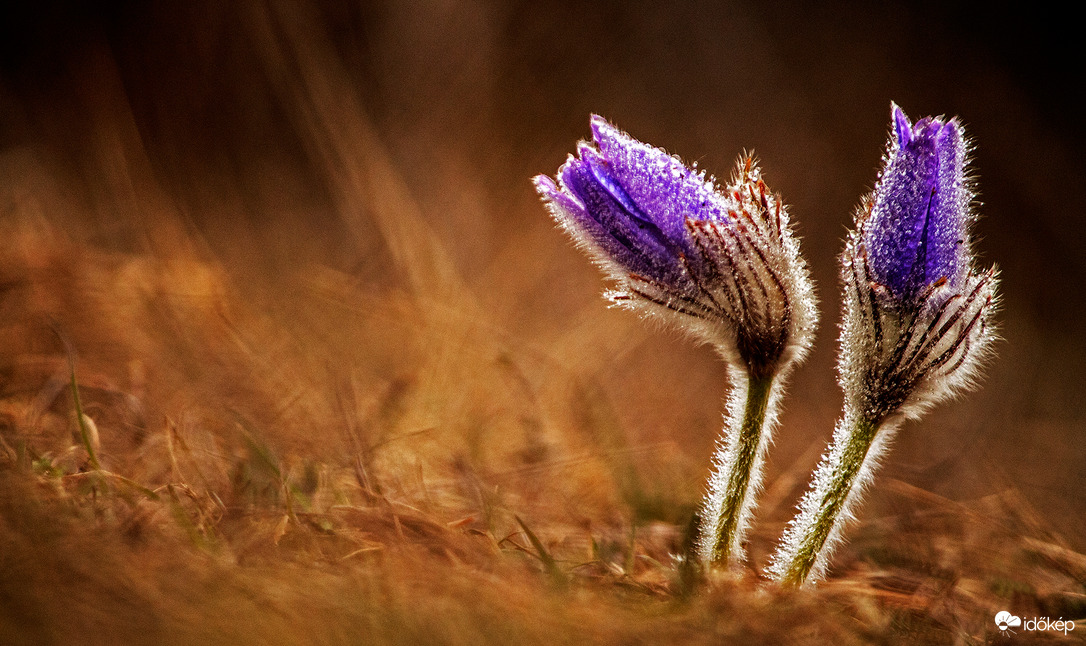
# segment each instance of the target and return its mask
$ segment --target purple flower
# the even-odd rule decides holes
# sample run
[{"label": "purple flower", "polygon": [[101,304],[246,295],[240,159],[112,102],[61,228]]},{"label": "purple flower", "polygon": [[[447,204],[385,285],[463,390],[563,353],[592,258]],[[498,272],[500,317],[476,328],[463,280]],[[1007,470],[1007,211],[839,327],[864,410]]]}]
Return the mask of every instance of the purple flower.
[{"label": "purple flower", "polygon": [[870,418],[890,415],[896,411],[916,413],[972,383],[972,377],[992,339],[990,320],[997,301],[995,271],[975,272],[969,241],[969,228],[975,218],[971,208],[973,194],[965,172],[968,154],[962,129],[956,119],[924,118],[913,124],[896,104],[892,104],[892,132],[884,167],[875,188],[857,214],[855,231],[850,234],[842,261],[846,298],[841,375],[847,397],[857,400]]},{"label": "purple flower", "polygon": [[915,304],[929,287],[943,279],[953,287],[961,286],[968,268],[966,233],[971,196],[967,186],[963,168],[968,153],[961,127],[955,119],[923,118],[914,125],[897,105],[892,105],[893,135],[885,166],[874,192],[870,214],[863,226],[863,238],[873,279],[888,290],[892,298],[905,304]]},{"label": "purple flower", "polygon": [[590,120],[595,146],[583,142],[558,171],[558,183],[544,175],[534,180],[556,221],[613,277],[620,288],[607,294],[615,303],[669,319],[717,347],[726,358],[738,360],[747,369],[769,374],[804,352],[815,319],[810,281],[780,201],[768,192],[752,159],[742,162],[735,183],[724,193],[711,180],[662,150],[637,141],[597,115]]},{"label": "purple flower", "polygon": [[591,118],[595,147],[584,142],[559,170],[557,183],[544,175],[536,178],[536,186],[556,221],[587,251],[618,285],[609,295],[614,303],[669,321],[714,346],[728,363],[732,391],[724,436],[719,443],[702,511],[697,553],[702,564],[735,563],[743,557],[743,541],[755,507],[755,499],[785,377],[809,347],[816,316],[811,282],[781,201],[768,191],[752,158],[741,159],[734,182],[723,192],[710,179],[659,149],[633,139],[596,115]]},{"label": "purple flower", "polygon": [[884,167],[875,189],[856,213],[856,228],[849,235],[841,261],[844,297],[838,372],[845,399],[843,415],[794,518],[784,532],[767,572],[778,581],[799,585],[822,578],[838,543],[896,430],[906,418],[918,419],[926,409],[974,386],[978,368],[989,354],[994,338],[992,319],[998,302],[996,270],[975,272],[969,246],[972,194],[964,169],[967,155],[962,129],[955,119],[925,118],[912,125],[898,106],[892,105],[893,131]]}]

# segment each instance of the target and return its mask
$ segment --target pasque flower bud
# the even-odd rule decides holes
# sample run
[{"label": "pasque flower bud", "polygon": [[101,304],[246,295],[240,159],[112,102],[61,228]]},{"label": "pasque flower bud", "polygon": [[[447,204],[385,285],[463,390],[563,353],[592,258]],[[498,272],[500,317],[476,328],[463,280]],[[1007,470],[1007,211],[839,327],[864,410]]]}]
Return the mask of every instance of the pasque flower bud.
[{"label": "pasque flower bud", "polygon": [[928,407],[970,386],[993,341],[991,319],[997,302],[995,270],[976,272],[970,249],[969,228],[975,218],[971,207],[973,196],[966,170],[968,147],[957,119],[925,118],[913,124],[898,106],[892,105],[892,137],[876,187],[857,212],[855,230],[849,235],[841,265],[845,293],[838,371],[845,398],[844,413],[797,514],[784,534],[768,571],[777,579],[796,584],[822,577],[845,521],[849,518],[893,433],[905,417],[917,418]]},{"label": "pasque flower bud", "polygon": [[703,172],[695,171],[662,150],[637,141],[598,116],[591,117],[595,147],[584,142],[558,171],[558,183],[544,175],[534,180],[556,221],[591,255],[618,285],[607,296],[617,304],[665,319],[716,347],[726,358],[758,372],[769,373],[807,352],[815,318],[811,283],[782,203],[768,191],[752,158],[742,159],[734,183],[723,192]]},{"label": "pasque flower bud", "polygon": [[617,284],[608,296],[614,303],[664,320],[714,346],[729,364],[733,386],[725,435],[719,446],[703,512],[700,552],[705,562],[736,560],[742,555],[741,540],[750,518],[770,433],[762,430],[773,427],[784,376],[808,351],[816,318],[813,288],[781,200],[768,191],[752,158],[741,159],[734,182],[722,191],[714,181],[661,150],[636,140],[596,115],[591,122],[594,144],[583,143],[558,171],[558,183],[545,175],[535,178],[536,187],[555,219]]}]

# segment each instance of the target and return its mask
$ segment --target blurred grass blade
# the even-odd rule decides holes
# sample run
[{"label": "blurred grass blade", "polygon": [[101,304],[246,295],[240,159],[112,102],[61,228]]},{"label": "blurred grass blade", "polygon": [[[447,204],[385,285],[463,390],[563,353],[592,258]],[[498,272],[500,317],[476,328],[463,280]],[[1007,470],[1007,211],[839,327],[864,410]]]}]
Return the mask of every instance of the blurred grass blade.
[{"label": "blurred grass blade", "polygon": [[551,555],[536,535],[524,522],[519,516],[514,515],[514,518],[525,533],[538,555],[547,573],[557,585],[564,586],[567,582],[566,577],[559,567],[556,561]]},{"label": "blurred grass blade", "polygon": [[95,470],[101,469],[97,456],[96,446],[98,442],[98,433],[90,419],[84,415],[80,397],[78,384],[76,376],[74,354],[66,339],[64,341],[68,356],[70,376],[70,386],[73,397],[76,417],[82,443],[87,453],[90,466]]}]

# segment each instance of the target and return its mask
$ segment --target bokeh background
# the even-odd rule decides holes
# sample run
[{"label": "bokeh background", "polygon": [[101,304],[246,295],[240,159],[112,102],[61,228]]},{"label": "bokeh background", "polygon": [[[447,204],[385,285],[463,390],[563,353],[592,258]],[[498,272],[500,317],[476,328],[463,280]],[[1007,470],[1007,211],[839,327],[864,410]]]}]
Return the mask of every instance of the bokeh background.
[{"label": "bokeh background", "polygon": [[[169,421],[214,430],[218,411],[236,411],[268,429],[268,442],[283,454],[334,462],[351,451],[350,435],[310,422],[337,416],[345,391],[396,440],[388,459],[443,473],[471,467],[490,483],[543,475],[566,483],[535,494],[561,497],[554,516],[571,518],[607,498],[584,472],[611,468],[592,461],[597,451],[619,451],[633,479],[665,505],[695,503],[721,421],[725,372],[709,351],[605,306],[599,272],[556,230],[531,188],[530,177],[556,171],[596,114],[726,180],[742,150],[756,152],[768,183],[787,202],[817,283],[821,314],[816,350],[794,377],[768,470],[766,522],[783,523],[829,437],[841,403],[833,372],[839,302],[835,260],[859,198],[873,186],[887,138],[891,100],[913,117],[957,114],[971,136],[981,218],[974,231],[980,266],[998,265],[1002,278],[1001,341],[977,391],[904,427],[879,476],[958,502],[1016,491],[1016,504],[1076,551],[1086,549],[1086,345],[1083,183],[1082,59],[1068,17],[1030,6],[1014,13],[940,3],[435,1],[431,2],[38,2],[0,20],[0,212],[5,238],[4,357],[56,355],[58,346],[45,320],[69,334],[90,377],[140,399],[148,429]],[[117,464],[141,464],[140,438],[109,439]],[[870,509],[895,504],[874,488]],[[586,429],[571,447],[563,428]]]}]

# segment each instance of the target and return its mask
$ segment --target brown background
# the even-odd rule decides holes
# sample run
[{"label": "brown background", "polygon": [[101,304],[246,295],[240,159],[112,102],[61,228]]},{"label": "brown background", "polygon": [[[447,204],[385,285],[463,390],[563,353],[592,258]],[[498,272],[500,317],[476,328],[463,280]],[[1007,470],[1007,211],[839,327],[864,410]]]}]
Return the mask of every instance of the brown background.
[{"label": "brown background", "polygon": [[[816,353],[796,374],[770,467],[770,478],[796,464],[812,464],[828,436],[841,401],[832,374],[838,301],[834,259],[855,206],[874,181],[887,132],[891,99],[914,118],[930,114],[959,115],[973,139],[982,218],[975,229],[981,265],[998,264],[1002,277],[1001,342],[979,390],[905,427],[882,473],[951,498],[970,499],[1015,487],[1080,549],[1086,546],[1086,398],[1086,324],[1082,319],[1086,261],[1082,200],[1081,62],[1074,59],[1069,19],[1033,6],[1014,16],[929,4],[691,3],[448,2],[325,2],[299,9],[290,3],[35,3],[30,13],[3,19],[0,140],[4,152],[30,150],[64,179],[55,190],[87,209],[49,211],[48,218],[88,246],[128,253],[159,253],[174,242],[155,222],[171,218],[238,279],[270,284],[293,267],[321,265],[350,273],[376,289],[394,289],[406,282],[362,205],[343,205],[341,167],[323,151],[379,145],[468,288],[493,314],[489,324],[525,344],[549,337],[586,311],[617,334],[636,329],[625,313],[606,310],[597,271],[555,230],[531,189],[529,177],[554,171],[588,130],[588,114],[598,112],[636,136],[726,178],[740,150],[755,150],[770,184],[790,206],[818,285],[822,313]],[[724,370],[709,353],[669,334],[638,334],[636,345],[588,372],[600,381],[635,447],[671,440],[691,464],[705,463],[718,427]],[[129,176],[100,151],[112,137],[144,155],[142,178]],[[337,130],[336,109],[365,113],[369,131]],[[330,88],[321,117],[306,113],[297,96],[321,96],[314,77]],[[19,184],[17,173],[7,166],[2,183]]]}]

